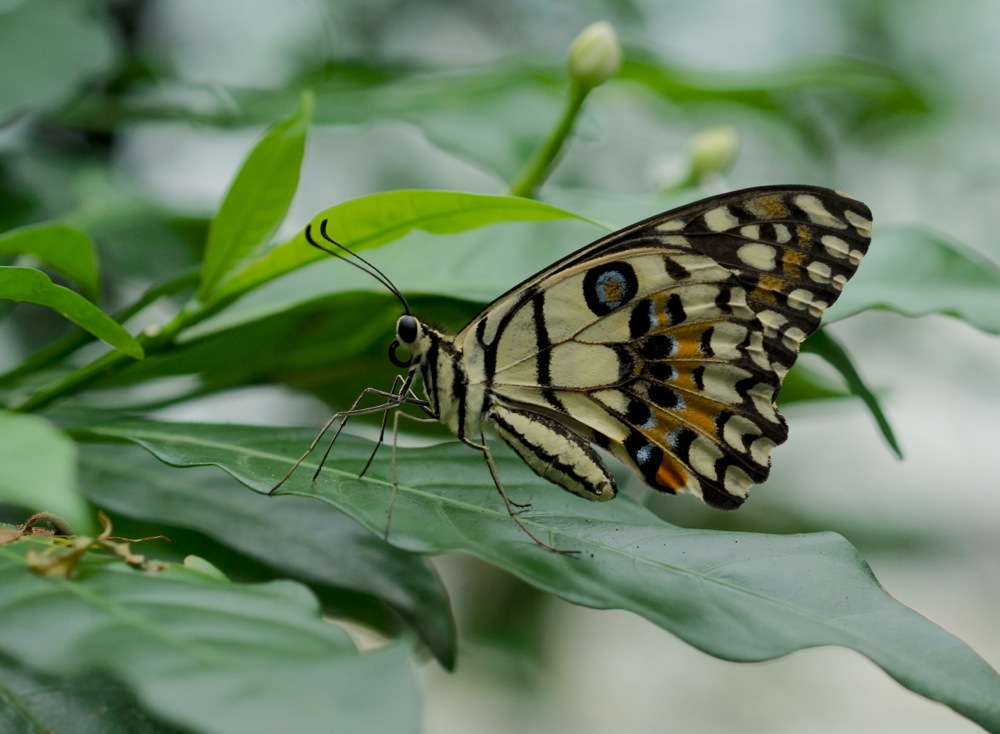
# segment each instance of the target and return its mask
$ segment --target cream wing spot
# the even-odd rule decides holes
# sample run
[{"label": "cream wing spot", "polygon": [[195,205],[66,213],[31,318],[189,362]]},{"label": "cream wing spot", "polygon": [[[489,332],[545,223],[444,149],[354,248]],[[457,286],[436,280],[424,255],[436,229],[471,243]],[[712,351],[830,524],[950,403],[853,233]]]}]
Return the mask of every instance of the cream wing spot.
[{"label": "cream wing spot", "polygon": [[787,244],[792,238],[791,232],[787,226],[783,224],[774,224],[775,239],[778,244]]},{"label": "cream wing spot", "polygon": [[760,240],[760,225],[753,224],[744,226],[740,230],[741,236],[752,240]]},{"label": "cream wing spot", "polygon": [[813,195],[809,194],[801,194],[794,198],[795,205],[801,209],[814,224],[829,227],[835,229],[846,229],[848,225],[829,212],[824,206],[820,199]]},{"label": "cream wing spot", "polygon": [[843,259],[849,257],[850,249],[847,243],[841,238],[831,235],[824,235],[820,241],[828,253],[836,258]]},{"label": "cream wing spot", "polygon": [[706,224],[711,231],[716,232],[723,232],[734,228],[739,224],[739,220],[732,214],[728,207],[724,206],[720,206],[707,212],[703,215]]},{"label": "cream wing spot", "polygon": [[761,432],[760,428],[750,421],[740,416],[733,415],[726,423],[723,433],[723,438],[729,446],[741,453],[745,452],[745,439],[749,436],[759,436]]},{"label": "cream wing spot", "polygon": [[753,442],[750,446],[750,454],[752,459],[758,464],[762,466],[768,466],[770,454],[775,445],[773,441],[765,437],[760,437]]},{"label": "cream wing spot", "polygon": [[826,263],[814,261],[807,266],[806,271],[812,281],[822,284],[830,283],[832,276],[832,268]]},{"label": "cream wing spot", "polygon": [[758,242],[742,245],[737,252],[737,257],[744,263],[750,267],[765,271],[773,271],[776,266],[777,251],[774,247]]},{"label": "cream wing spot", "polygon": [[740,496],[746,496],[750,487],[755,483],[744,470],[736,466],[727,467],[724,479],[724,485],[728,493]]},{"label": "cream wing spot", "polygon": [[665,222],[658,224],[655,229],[662,232],[675,232],[683,230],[686,224],[684,220],[680,219],[672,219]]},{"label": "cream wing spot", "polygon": [[716,463],[723,455],[716,444],[698,435],[690,445],[688,456],[691,467],[701,475],[712,478],[716,477]]},{"label": "cream wing spot", "polygon": [[848,210],[845,213],[845,217],[861,237],[867,239],[871,237],[871,229],[872,221],[852,211]]},{"label": "cream wing spot", "polygon": [[758,318],[764,329],[764,334],[769,338],[775,337],[779,329],[789,320],[786,316],[773,311],[767,310],[758,314]]},{"label": "cream wing spot", "polygon": [[790,327],[782,336],[782,343],[789,349],[793,351],[797,351],[804,340],[806,336],[805,332],[801,329],[797,327]]},{"label": "cream wing spot", "polygon": [[826,302],[818,300],[813,292],[800,288],[789,293],[787,299],[790,306],[798,310],[808,310],[813,316],[820,316],[828,306]]}]

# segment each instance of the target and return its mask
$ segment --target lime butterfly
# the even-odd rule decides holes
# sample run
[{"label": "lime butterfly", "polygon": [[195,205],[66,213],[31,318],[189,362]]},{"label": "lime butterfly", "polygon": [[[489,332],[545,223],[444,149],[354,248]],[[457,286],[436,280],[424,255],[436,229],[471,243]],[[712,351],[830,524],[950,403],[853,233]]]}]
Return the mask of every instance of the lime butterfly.
[{"label": "lime butterfly", "polygon": [[[334,415],[300,461],[308,455],[335,420],[412,405],[446,426],[464,443],[481,452],[510,514],[539,545],[556,550],[528,531],[505,492],[484,436],[489,432],[504,441],[536,474],[585,499],[604,501],[616,496],[617,485],[597,449],[612,454],[658,492],[695,494],[712,507],[731,511],[744,503],[750,487],[768,478],[771,449],[787,440],[787,425],[774,404],[783,378],[794,362],[803,340],[818,328],[823,312],[835,302],[868,249],[872,216],[867,206],[839,192],[812,186],[766,186],[726,193],[659,214],[597,240],[534,275],[489,304],[456,335],[431,326],[412,315],[404,297],[381,271],[334,241],[321,224],[322,239],[354,257],[399,299],[404,309],[388,354],[393,363],[407,371],[389,392],[368,388],[349,410]],[[359,408],[360,401],[371,394],[384,399],[379,405]],[[345,257],[319,243],[307,227],[306,240],[322,250]],[[413,391],[419,377],[425,397]]]}]

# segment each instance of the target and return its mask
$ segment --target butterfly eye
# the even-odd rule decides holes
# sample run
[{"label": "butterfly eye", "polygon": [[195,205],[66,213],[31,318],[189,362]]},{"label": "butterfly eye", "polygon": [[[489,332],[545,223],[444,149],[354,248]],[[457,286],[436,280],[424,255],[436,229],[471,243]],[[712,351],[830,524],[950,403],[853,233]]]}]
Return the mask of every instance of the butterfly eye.
[{"label": "butterfly eye", "polygon": [[418,324],[416,318],[410,315],[404,315],[399,320],[397,324],[396,331],[399,341],[406,345],[412,344],[416,341],[418,332]]}]

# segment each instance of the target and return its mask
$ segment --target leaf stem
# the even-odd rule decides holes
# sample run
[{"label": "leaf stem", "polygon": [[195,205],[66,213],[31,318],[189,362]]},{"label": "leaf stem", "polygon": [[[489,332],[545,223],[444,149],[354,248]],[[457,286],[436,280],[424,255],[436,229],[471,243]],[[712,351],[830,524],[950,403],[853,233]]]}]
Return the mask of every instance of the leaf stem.
[{"label": "leaf stem", "polygon": [[592,87],[584,86],[573,78],[561,118],[548,136],[516,178],[509,191],[510,195],[533,198],[537,189],[547,178],[566,143],[587,97]]},{"label": "leaf stem", "polygon": [[892,428],[875,395],[865,383],[844,346],[830,334],[826,328],[820,328],[803,343],[801,350],[805,352],[811,352],[822,357],[842,375],[850,391],[861,399],[872,414],[885,440],[899,459],[903,459],[903,454]]}]

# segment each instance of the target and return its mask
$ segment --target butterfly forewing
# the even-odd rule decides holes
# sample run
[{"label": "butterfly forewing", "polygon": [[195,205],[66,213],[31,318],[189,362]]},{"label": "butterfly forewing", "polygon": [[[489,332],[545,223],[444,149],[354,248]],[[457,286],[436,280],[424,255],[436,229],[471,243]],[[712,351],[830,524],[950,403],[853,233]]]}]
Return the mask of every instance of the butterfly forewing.
[{"label": "butterfly forewing", "polygon": [[715,197],[645,220],[583,248],[518,286],[487,307],[456,338],[470,386],[483,391],[495,405],[554,421],[579,436],[609,450],[659,491],[693,493],[717,508],[732,509],[744,501],[749,487],[768,477],[770,449],[787,439],[787,427],[774,405],[782,377],[795,360],[801,342],[818,327],[823,312],[835,301],[868,248],[871,214],[863,204],[833,191],[811,187],[762,187]]}]

